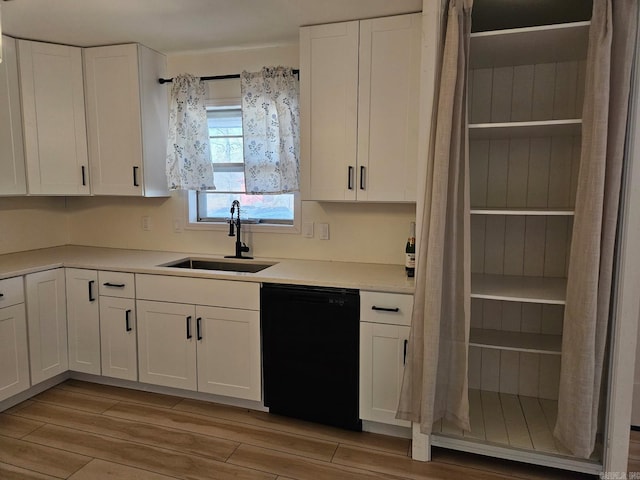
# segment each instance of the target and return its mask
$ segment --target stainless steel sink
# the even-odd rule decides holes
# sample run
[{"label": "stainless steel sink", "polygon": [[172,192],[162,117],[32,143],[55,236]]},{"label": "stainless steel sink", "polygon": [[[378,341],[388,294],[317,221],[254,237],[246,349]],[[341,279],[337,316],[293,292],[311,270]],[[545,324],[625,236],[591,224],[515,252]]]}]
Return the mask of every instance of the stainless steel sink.
[{"label": "stainless steel sink", "polygon": [[160,265],[158,266],[187,269],[197,269],[240,272],[253,273],[259,272],[271,266],[275,265],[275,263],[245,263],[245,261],[221,260],[211,260],[192,258],[187,258],[176,261]]}]

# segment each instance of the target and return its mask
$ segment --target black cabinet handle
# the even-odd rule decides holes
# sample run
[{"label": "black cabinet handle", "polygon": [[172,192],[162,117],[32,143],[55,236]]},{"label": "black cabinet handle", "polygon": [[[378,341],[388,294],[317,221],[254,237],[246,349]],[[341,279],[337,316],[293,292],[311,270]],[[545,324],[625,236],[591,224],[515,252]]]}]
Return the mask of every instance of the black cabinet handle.
[{"label": "black cabinet handle", "polygon": [[137,187],[139,186],[138,181],[138,176],[137,174],[139,166],[134,166],[133,169],[133,184],[136,188]]},{"label": "black cabinet handle", "polygon": [[374,306],[371,307],[371,309],[376,311],[395,312],[399,312],[399,307],[392,308],[382,307],[378,307],[374,305]]},{"label": "black cabinet handle", "polygon": [[201,326],[202,318],[200,317],[198,317],[196,321],[197,321],[197,340],[202,340],[202,333]]},{"label": "black cabinet handle", "polygon": [[408,339],[405,339],[404,342],[404,346],[403,361],[403,365],[406,365],[407,350],[408,344]]},{"label": "black cabinet handle", "polygon": [[192,317],[191,316],[187,316],[186,319],[186,337],[187,339],[191,339],[192,338],[191,327],[191,321]]},{"label": "black cabinet handle", "polygon": [[95,301],[95,297],[93,295],[93,285],[95,282],[96,281],[92,280],[88,282],[88,291],[89,301],[91,302]]},{"label": "black cabinet handle", "polygon": [[128,332],[132,331],[132,328],[130,322],[130,315],[132,312],[132,310],[128,309],[125,313],[125,323],[126,331]]},{"label": "black cabinet handle", "polygon": [[82,185],[85,186],[86,186],[86,179],[85,166],[81,166],[82,180]]},{"label": "black cabinet handle", "polygon": [[349,190],[353,190],[353,174],[354,168],[353,166],[349,166],[348,169],[348,188]]},{"label": "black cabinet handle", "polygon": [[109,282],[107,282],[103,284],[104,286],[118,288],[123,288],[125,287],[125,283],[119,284]]},{"label": "black cabinet handle", "polygon": [[4,297],[4,294],[0,293],[0,298]]},{"label": "black cabinet handle", "polygon": [[362,166],[360,168],[360,189],[363,190],[365,189],[364,182],[365,172],[365,168],[366,167]]}]

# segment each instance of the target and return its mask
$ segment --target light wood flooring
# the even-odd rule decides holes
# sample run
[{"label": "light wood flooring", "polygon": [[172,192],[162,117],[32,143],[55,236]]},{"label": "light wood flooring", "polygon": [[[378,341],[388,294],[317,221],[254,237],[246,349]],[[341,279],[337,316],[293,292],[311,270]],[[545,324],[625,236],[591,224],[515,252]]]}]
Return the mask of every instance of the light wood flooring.
[{"label": "light wood flooring", "polygon": [[[185,479],[286,480],[447,479],[592,479],[596,477],[433,448],[433,462],[424,463],[411,460],[409,440],[368,433],[356,433],[255,411],[169,396],[71,380],[49,390],[0,414],[0,479],[131,479],[150,480]],[[640,433],[631,448],[634,471],[640,471]]]}]

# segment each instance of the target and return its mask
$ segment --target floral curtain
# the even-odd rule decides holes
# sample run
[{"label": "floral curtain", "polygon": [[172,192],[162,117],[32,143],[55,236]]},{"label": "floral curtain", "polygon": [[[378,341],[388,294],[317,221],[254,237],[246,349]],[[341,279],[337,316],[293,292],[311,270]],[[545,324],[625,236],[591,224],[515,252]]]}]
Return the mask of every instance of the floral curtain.
[{"label": "floral curtain", "polygon": [[299,191],[299,91],[298,80],[289,67],[265,67],[259,72],[253,73],[245,72],[241,73],[241,86],[243,121],[245,180],[246,194],[275,194]]},{"label": "floral curtain", "polygon": [[198,77],[187,74],[180,74],[173,79],[170,104],[166,167],[168,186],[170,190],[215,190],[214,181],[213,166],[211,160],[205,101],[207,97],[205,87]]}]

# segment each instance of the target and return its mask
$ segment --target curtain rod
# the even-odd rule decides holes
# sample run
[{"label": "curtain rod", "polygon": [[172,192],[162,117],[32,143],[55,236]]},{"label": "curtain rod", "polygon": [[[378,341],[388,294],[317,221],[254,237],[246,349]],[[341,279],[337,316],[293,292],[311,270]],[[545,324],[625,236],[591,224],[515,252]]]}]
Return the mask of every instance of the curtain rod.
[{"label": "curtain rod", "polygon": [[[206,76],[200,78],[200,80],[205,81],[217,80],[232,79],[240,78],[241,74],[227,74],[229,75]],[[173,78],[169,78],[167,79],[163,78],[159,78],[158,81],[160,84],[169,83],[173,82]],[[295,75],[299,75],[299,69],[292,69],[292,73]]]}]

